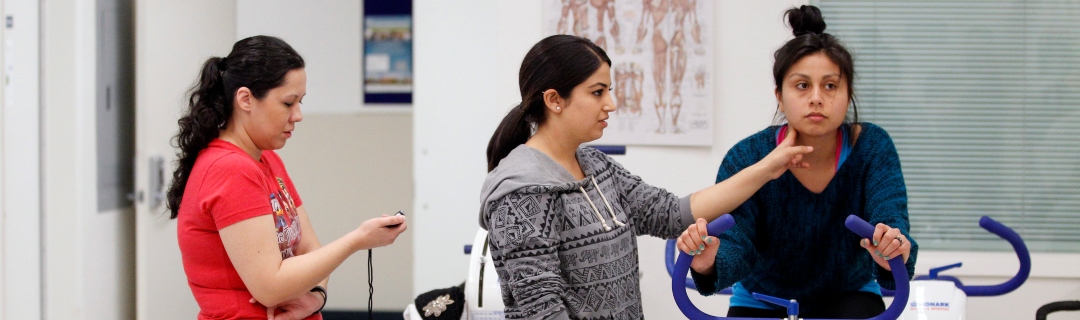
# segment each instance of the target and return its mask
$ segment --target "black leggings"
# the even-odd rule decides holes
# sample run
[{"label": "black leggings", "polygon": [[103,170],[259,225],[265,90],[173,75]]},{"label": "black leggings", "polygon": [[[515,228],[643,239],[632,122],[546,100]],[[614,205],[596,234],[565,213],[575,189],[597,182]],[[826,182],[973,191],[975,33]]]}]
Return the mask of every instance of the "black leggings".
[{"label": "black leggings", "polygon": [[[878,294],[860,291],[842,293],[813,299],[808,301],[800,301],[800,318],[820,318],[849,319],[870,318],[878,315],[885,310],[884,302]],[[762,309],[747,307],[730,307],[726,316],[731,317],[766,318],[787,318],[787,313],[785,309]]]}]

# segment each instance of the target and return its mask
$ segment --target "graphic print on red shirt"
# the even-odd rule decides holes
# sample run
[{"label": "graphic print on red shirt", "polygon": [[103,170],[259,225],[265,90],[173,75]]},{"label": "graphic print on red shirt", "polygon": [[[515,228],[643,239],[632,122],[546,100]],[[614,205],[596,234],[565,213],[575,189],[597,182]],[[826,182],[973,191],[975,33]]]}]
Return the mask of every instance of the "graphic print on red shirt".
[{"label": "graphic print on red shirt", "polygon": [[294,250],[299,243],[301,232],[297,217],[297,213],[295,204],[287,189],[283,180],[279,177],[275,177],[279,188],[277,192],[270,195],[270,201],[274,214],[277,236],[277,240],[279,247],[283,259],[289,258],[295,256]]}]

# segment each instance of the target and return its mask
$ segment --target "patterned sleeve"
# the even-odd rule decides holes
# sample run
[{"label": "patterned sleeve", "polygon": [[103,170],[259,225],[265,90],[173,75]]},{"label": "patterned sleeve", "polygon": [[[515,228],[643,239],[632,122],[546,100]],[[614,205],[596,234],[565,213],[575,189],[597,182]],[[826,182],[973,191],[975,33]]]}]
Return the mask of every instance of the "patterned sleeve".
[{"label": "patterned sleeve", "polygon": [[491,256],[500,280],[504,305],[508,307],[505,315],[507,319],[569,319],[563,296],[566,291],[566,284],[560,274],[560,261],[557,253],[560,242],[558,234],[560,220],[555,218],[560,214],[552,208],[561,208],[555,195],[546,193],[536,194],[511,193],[497,200],[488,203],[489,221],[489,240]]},{"label": "patterned sleeve", "polygon": [[[703,295],[710,295],[733,284],[748,275],[756,262],[757,253],[752,240],[756,237],[755,218],[758,208],[755,202],[755,196],[735,209],[730,213],[737,223],[730,230],[720,235],[720,246],[715,259],[715,274],[708,276],[702,275],[692,271],[692,275],[699,292]],[[727,154],[718,171],[716,182],[718,183],[729,178],[748,166],[745,162],[753,163],[753,159],[744,159],[738,145]]]},{"label": "patterned sleeve", "polygon": [[[874,144],[876,150],[869,153],[876,156],[870,161],[866,174],[866,198],[868,221],[871,225],[882,223],[894,228],[898,228],[901,232],[911,243],[911,251],[906,265],[909,279],[913,277],[918,248],[917,242],[911,237],[908,216],[906,188],[900,164],[900,160],[893,141],[883,129],[877,128],[881,137],[868,142]],[[877,281],[881,286],[891,290],[895,289],[895,282],[891,273],[875,263],[877,271]]]},{"label": "patterned sleeve", "polygon": [[652,186],[643,182],[641,178],[632,174],[616,162],[606,157],[616,185],[619,190],[619,198],[618,203],[629,210],[628,214],[635,222],[633,226],[636,235],[651,235],[665,239],[675,239],[695,220],[690,210],[690,196],[680,197],[662,188]]}]

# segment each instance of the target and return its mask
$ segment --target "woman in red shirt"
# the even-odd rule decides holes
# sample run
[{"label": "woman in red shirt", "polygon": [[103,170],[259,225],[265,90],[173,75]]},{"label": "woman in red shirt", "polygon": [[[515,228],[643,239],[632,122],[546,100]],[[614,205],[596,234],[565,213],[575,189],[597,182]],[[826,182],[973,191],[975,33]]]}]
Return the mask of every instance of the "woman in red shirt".
[{"label": "woman in red shirt", "polygon": [[176,138],[179,147],[178,164],[167,196],[172,218],[178,218],[178,240],[189,285],[200,308],[199,319],[320,319],[329,274],[354,252],[390,244],[407,228],[402,216],[369,219],[347,235],[323,246],[316,237],[299,195],[275,150],[283,147],[301,117],[300,104],[306,92],[306,76],[303,58],[282,39],[266,36],[254,36],[237,42],[228,56],[210,58],[203,65],[200,77],[190,94],[188,110],[179,121],[180,130]]}]

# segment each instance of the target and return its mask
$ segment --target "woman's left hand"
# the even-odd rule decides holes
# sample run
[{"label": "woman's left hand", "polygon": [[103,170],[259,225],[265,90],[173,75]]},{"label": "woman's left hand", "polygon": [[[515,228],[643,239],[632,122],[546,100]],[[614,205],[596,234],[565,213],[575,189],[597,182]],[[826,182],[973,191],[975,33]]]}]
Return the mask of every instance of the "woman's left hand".
[{"label": "woman's left hand", "polygon": [[[271,306],[267,307],[267,320],[300,320],[310,316],[317,311],[323,306],[323,294],[316,292],[311,292],[303,294],[299,297],[284,302],[276,306]],[[253,298],[248,302],[253,303],[258,302]]]},{"label": "woman's left hand", "polygon": [[888,261],[901,256],[905,264],[910,254],[911,245],[907,238],[896,228],[892,228],[882,223],[878,223],[875,228],[873,239],[860,239],[860,246],[867,250],[878,264],[886,270],[892,271]]}]

